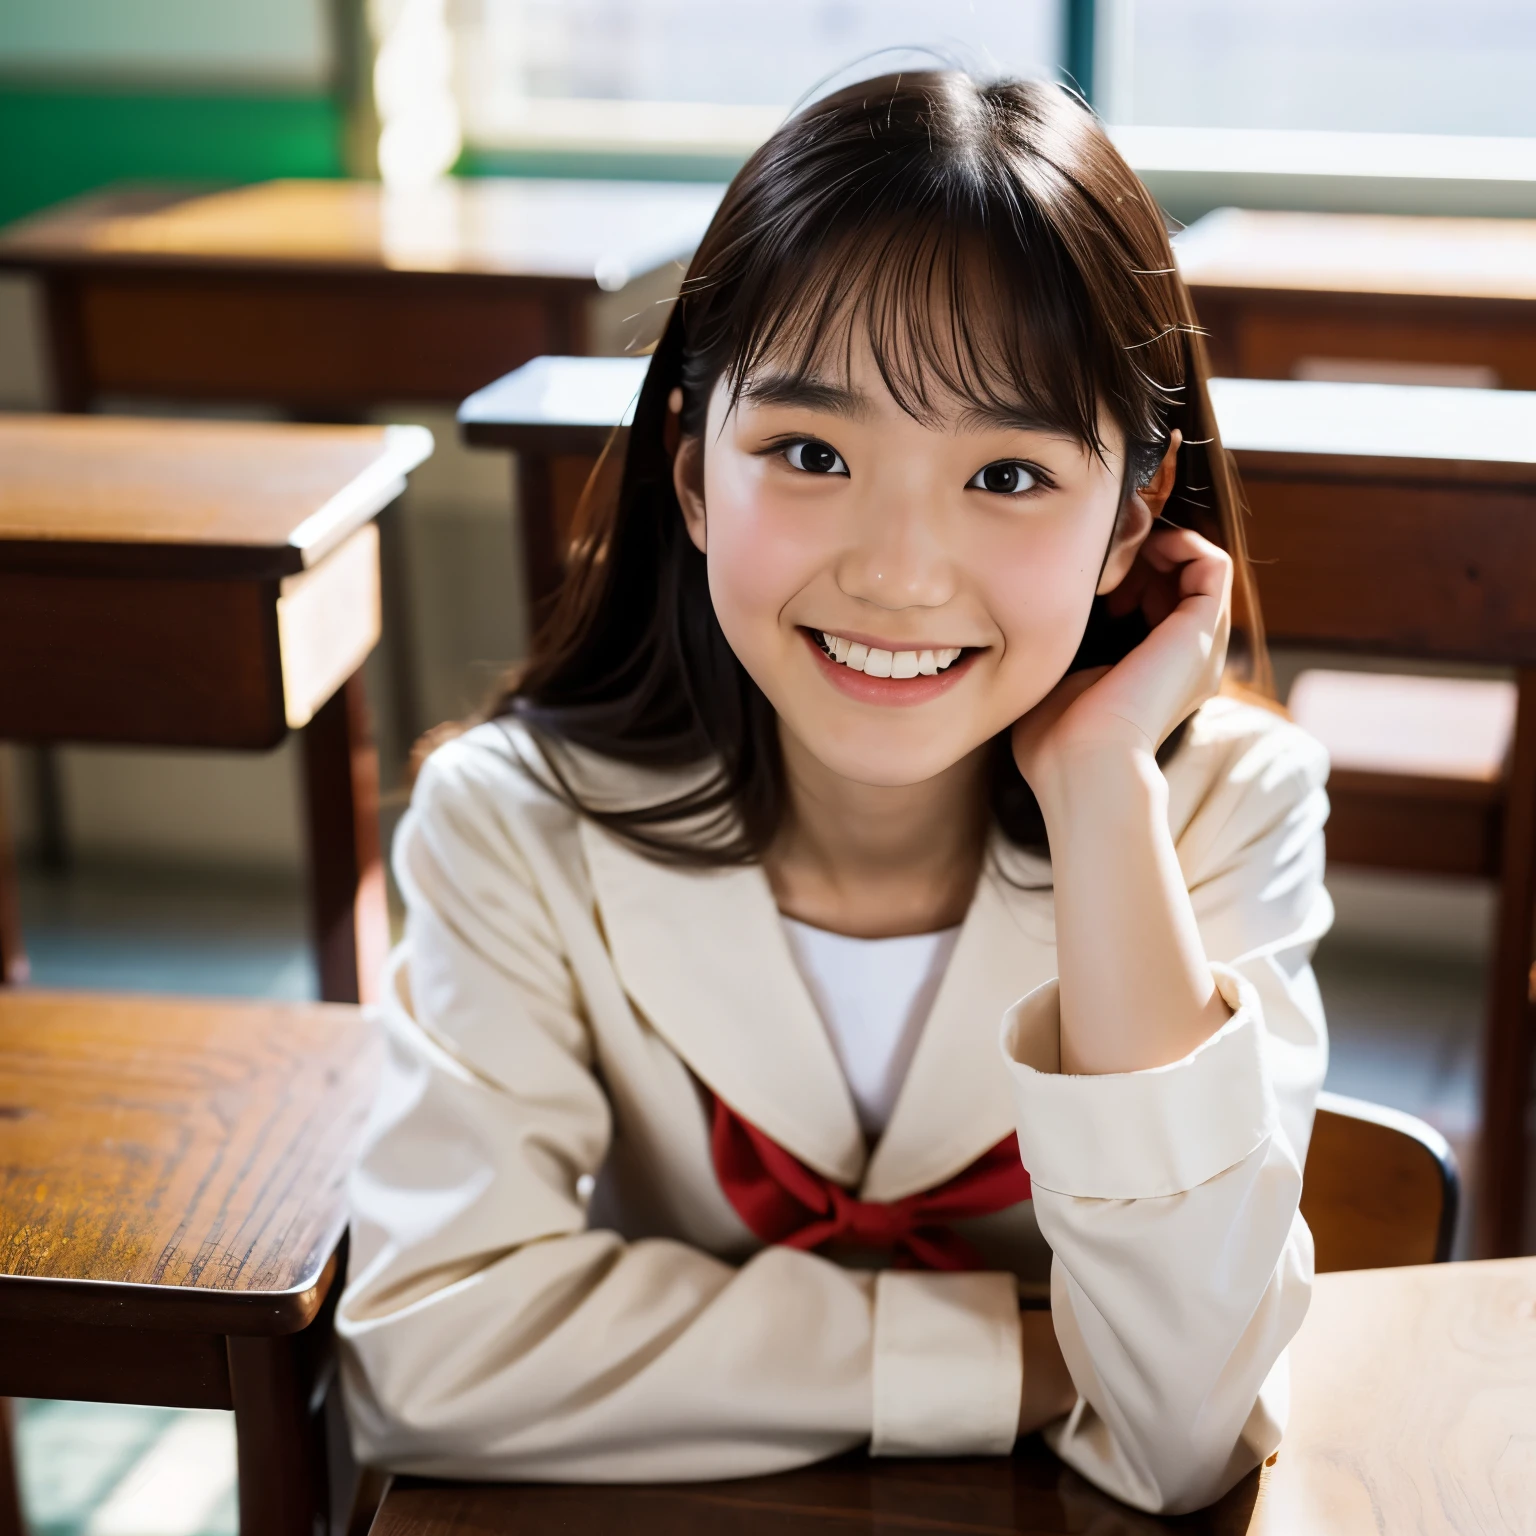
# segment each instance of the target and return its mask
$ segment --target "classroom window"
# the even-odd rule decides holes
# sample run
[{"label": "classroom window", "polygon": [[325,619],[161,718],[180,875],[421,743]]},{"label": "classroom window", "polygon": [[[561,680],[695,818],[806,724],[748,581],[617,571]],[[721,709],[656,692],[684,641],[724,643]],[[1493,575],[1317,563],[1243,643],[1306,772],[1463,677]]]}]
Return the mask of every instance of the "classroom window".
[{"label": "classroom window", "polygon": [[1097,105],[1111,121],[1155,125],[1495,135],[1536,135],[1536,5],[1528,0],[1261,0],[1100,0]]},{"label": "classroom window", "polygon": [[928,0],[462,0],[454,12],[460,108],[466,142],[482,146],[547,145],[749,149],[772,131],[788,108],[832,74],[862,60],[861,75],[888,68],[933,66],[915,50],[924,49],[982,73],[1053,74],[1063,62],[1062,17],[1059,0],[974,0],[953,7]]}]

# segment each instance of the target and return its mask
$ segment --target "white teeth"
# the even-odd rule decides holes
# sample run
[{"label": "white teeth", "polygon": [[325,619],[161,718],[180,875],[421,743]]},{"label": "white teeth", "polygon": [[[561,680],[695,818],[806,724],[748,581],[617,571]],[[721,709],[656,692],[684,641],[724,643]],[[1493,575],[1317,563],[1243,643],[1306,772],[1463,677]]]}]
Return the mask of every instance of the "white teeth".
[{"label": "white teeth", "polygon": [[870,676],[905,679],[923,675],[935,675],[954,663],[964,653],[961,647],[893,651],[864,645],[822,630],[820,636],[824,649],[838,662]]}]

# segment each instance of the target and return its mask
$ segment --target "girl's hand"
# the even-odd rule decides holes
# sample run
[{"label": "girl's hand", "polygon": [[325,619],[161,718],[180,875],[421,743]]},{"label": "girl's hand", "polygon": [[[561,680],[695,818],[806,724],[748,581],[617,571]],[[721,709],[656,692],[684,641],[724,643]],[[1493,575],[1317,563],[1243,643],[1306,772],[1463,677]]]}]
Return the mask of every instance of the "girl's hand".
[{"label": "girl's hand", "polygon": [[1013,728],[1012,747],[1020,772],[1040,796],[1066,760],[1105,750],[1153,754],[1175,727],[1218,690],[1230,636],[1232,561],[1226,552],[1194,532],[1159,522],[1153,527],[1126,578],[1107,598],[1110,612],[1124,616],[1139,606],[1152,632],[1117,665],[1070,674]]}]

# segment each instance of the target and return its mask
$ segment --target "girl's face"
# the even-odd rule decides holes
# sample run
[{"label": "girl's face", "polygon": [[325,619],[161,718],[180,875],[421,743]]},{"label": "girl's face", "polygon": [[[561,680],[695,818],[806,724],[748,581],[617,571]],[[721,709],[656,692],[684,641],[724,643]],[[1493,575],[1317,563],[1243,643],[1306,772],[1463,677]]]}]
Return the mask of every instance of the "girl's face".
[{"label": "girl's face", "polygon": [[725,637],[793,737],[828,769],[854,782],[883,786],[916,784],[949,769],[1035,706],[1063,678],[1084,630],[1093,596],[1119,585],[1151,525],[1151,510],[1133,496],[1121,516],[1122,434],[1107,431],[1104,458],[1076,439],[1028,421],[989,418],[961,400],[926,425],[905,413],[887,390],[867,346],[854,351],[848,376],[795,386],[765,370],[750,382],[733,410],[723,381],[713,392],[703,439],[685,439],[675,462],[677,485],[690,535],[706,556],[711,597]]}]

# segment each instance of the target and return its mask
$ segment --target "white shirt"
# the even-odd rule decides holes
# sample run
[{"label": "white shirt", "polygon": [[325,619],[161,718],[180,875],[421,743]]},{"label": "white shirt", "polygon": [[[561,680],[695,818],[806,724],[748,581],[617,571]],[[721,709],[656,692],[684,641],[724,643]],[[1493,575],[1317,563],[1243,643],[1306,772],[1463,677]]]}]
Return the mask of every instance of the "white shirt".
[{"label": "white shirt", "polygon": [[861,1128],[868,1138],[878,1137],[887,1125],[960,931],[959,926],[927,934],[867,940],[838,934],[783,916],[782,922],[795,961],[825,1025],[852,1096]]}]

